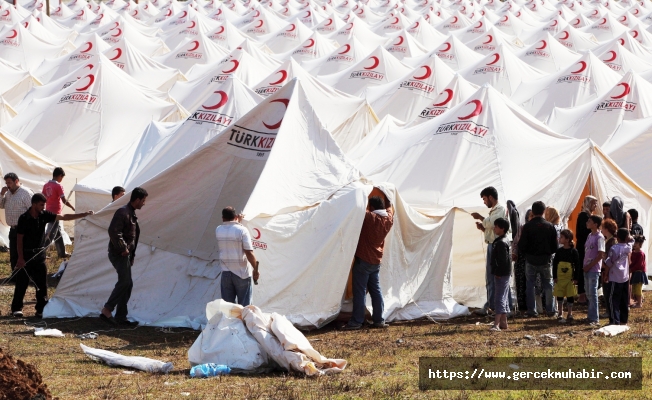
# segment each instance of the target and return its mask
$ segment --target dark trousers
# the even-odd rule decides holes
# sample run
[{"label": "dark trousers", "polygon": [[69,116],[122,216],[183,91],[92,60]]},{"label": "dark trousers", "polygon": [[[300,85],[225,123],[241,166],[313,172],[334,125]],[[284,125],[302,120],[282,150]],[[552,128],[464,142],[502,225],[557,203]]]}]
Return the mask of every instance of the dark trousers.
[{"label": "dark trousers", "polygon": [[23,302],[25,294],[30,282],[30,277],[36,287],[36,304],[35,309],[37,313],[42,313],[44,308],[48,301],[47,286],[47,270],[44,259],[43,261],[31,261],[23,268],[18,271],[15,276],[16,281],[13,299],[11,307],[12,312],[18,311],[22,311],[23,307]]},{"label": "dark trousers", "polygon": [[384,323],[383,315],[384,304],[381,291],[379,277],[380,265],[373,265],[356,258],[354,264],[352,274],[353,304],[352,316],[347,325],[356,326],[360,326],[364,323],[366,306],[366,292],[368,291],[371,298],[372,306],[372,319],[374,323]]},{"label": "dark trousers", "polygon": [[629,282],[620,283],[614,282],[608,282],[603,285],[603,290],[607,305],[607,309],[609,316],[610,325],[614,325],[627,324],[629,312]]},{"label": "dark trousers", "polygon": [[118,280],[108,300],[104,306],[106,308],[112,312],[116,308],[115,318],[118,320],[123,320],[127,318],[128,311],[127,306],[132,292],[133,284],[131,273],[131,262],[129,256],[117,256],[109,253],[109,259],[118,274]]},{"label": "dark trousers", "polygon": [[[48,244],[54,242],[59,258],[65,257],[66,253],[65,245],[63,239],[61,225],[59,221],[56,221],[52,224],[55,224],[49,232],[48,240]],[[51,228],[51,224],[48,224],[46,230],[46,231]]]},{"label": "dark trousers", "polygon": [[10,228],[9,234],[8,238],[9,238],[10,260],[10,265],[13,272],[13,269],[16,265],[18,259],[17,244],[17,233],[15,229],[14,228]]}]

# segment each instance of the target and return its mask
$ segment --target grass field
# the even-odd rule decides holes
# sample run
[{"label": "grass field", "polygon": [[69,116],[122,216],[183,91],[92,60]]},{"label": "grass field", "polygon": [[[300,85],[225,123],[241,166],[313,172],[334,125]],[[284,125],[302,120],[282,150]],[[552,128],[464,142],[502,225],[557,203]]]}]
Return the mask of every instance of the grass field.
[{"label": "grass field", "polygon": [[[95,317],[73,320],[45,319],[49,327],[60,329],[67,338],[35,338],[28,324],[43,322],[33,318],[34,292],[31,287],[26,295],[25,320],[8,317],[14,285],[0,285],[0,347],[14,356],[37,366],[53,395],[63,399],[336,399],[430,398],[457,399],[479,398],[512,399],[564,398],[631,399],[652,398],[650,380],[652,376],[652,341],[634,335],[652,333],[649,302],[643,309],[634,310],[630,319],[631,331],[620,336],[608,338],[594,336],[589,326],[581,324],[561,325],[549,318],[518,318],[510,321],[509,332],[488,333],[490,320],[483,317],[465,317],[439,323],[426,320],[393,324],[387,331],[366,329],[356,332],[341,332],[331,326],[305,334],[315,348],[327,357],[346,359],[350,363],[342,374],[315,378],[280,373],[256,376],[242,376],[232,375],[208,379],[190,379],[186,352],[200,332],[177,328],[167,333],[149,327],[115,330]],[[422,356],[466,357],[471,356],[577,356],[586,357],[609,356],[643,356],[644,386],[643,391],[419,391],[418,386],[418,359]],[[75,335],[91,331],[99,332],[97,340],[84,340],[85,345],[117,352],[124,355],[143,356],[175,363],[175,371],[167,376],[141,372],[125,373],[125,368],[114,368],[92,361],[82,353]],[[8,253],[0,253],[0,282],[9,276]],[[539,335],[548,333],[557,334],[558,340],[547,339]],[[58,268],[53,260],[48,267],[52,273]],[[577,317],[585,317],[585,310],[580,308]],[[533,336],[534,340],[525,339],[525,335]]]}]

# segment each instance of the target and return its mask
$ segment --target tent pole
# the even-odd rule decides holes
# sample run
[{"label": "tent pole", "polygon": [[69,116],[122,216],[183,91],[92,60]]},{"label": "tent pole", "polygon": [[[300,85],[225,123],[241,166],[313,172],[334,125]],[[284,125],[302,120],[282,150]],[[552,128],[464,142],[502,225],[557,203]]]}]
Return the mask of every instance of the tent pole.
[{"label": "tent pole", "polygon": [[49,18],[50,14],[50,4],[49,0],[45,0],[46,12],[46,14]]}]

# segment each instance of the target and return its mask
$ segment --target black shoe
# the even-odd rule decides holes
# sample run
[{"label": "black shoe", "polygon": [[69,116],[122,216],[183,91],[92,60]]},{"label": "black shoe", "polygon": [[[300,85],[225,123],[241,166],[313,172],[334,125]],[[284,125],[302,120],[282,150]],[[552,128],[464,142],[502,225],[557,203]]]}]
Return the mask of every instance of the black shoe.
[{"label": "black shoe", "polygon": [[119,325],[135,327],[139,325],[139,323],[135,321],[133,321],[133,322],[126,319],[116,319],[117,324]]},{"label": "black shoe", "polygon": [[100,319],[112,325],[118,325],[118,322],[112,317],[108,317],[103,314],[100,314]]},{"label": "black shoe", "polygon": [[346,331],[355,330],[359,330],[363,327],[360,325],[359,326],[351,325],[347,324],[340,329]]},{"label": "black shoe", "polygon": [[22,311],[14,311],[13,313],[12,311],[12,316],[16,318],[23,318],[23,314]]},{"label": "black shoe", "polygon": [[42,312],[36,312],[34,316],[34,317],[38,319],[42,319],[43,317],[43,316]]}]

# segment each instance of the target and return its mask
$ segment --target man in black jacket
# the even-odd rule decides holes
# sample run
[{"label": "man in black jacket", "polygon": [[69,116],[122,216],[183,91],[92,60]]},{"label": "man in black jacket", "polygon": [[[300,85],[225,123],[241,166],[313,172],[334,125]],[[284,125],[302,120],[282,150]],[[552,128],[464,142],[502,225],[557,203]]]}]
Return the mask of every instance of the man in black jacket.
[{"label": "man in black jacket", "polygon": [[[141,209],[144,205],[148,194],[145,189],[138,187],[132,191],[130,202],[116,211],[113,217],[108,230],[110,240],[108,247],[108,257],[118,274],[118,280],[107,302],[101,311],[100,318],[114,325],[118,324],[135,326],[138,322],[131,322],[127,320],[127,305],[130,298],[133,285],[131,274],[131,269],[133,265],[140,232],[135,210]],[[112,314],[115,307],[116,311],[115,319]]]},{"label": "man in black jacket", "polygon": [[558,241],[556,231],[552,224],[544,220],[543,215],[546,207],[543,202],[538,201],[532,204],[532,213],[534,217],[522,227],[521,235],[518,245],[519,251],[525,254],[526,262],[526,290],[528,311],[528,315],[533,316],[537,316],[535,297],[535,285],[536,275],[540,273],[542,286],[546,299],[546,311],[549,317],[555,315],[552,293],[553,280],[552,277],[552,256],[558,247]]}]

